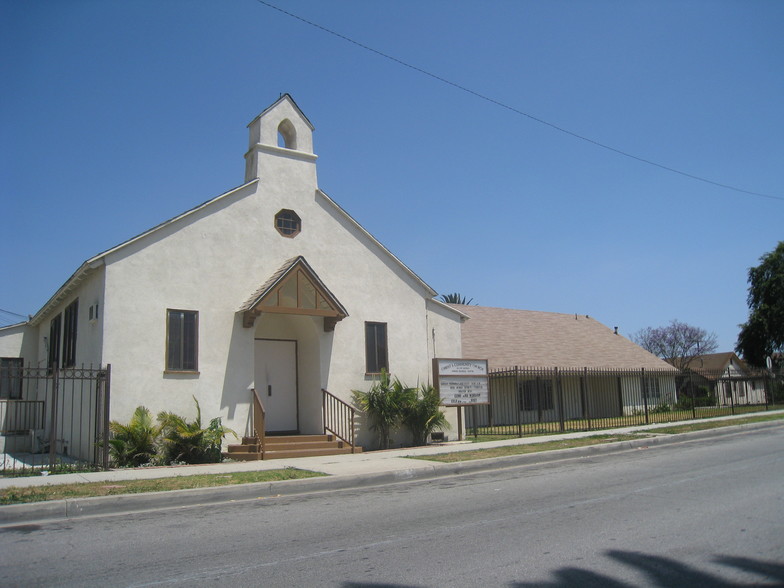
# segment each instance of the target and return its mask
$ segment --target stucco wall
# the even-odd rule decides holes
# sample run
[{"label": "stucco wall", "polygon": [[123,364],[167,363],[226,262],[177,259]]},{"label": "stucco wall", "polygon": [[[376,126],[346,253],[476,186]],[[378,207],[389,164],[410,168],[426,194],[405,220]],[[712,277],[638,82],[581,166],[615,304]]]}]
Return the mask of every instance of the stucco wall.
[{"label": "stucco wall", "polygon": [[[429,382],[434,330],[438,354],[460,357],[459,316],[445,308],[427,308],[431,293],[419,279],[406,270],[316,187],[315,157],[290,156],[280,149],[257,150],[259,179],[225,195],[106,256],[106,300],[104,312],[104,362],[113,364],[112,419],[127,420],[137,405],[143,404],[153,411],[172,410],[187,416],[194,416],[192,395],[199,399],[204,420],[218,415],[240,435],[248,431],[249,387],[253,384],[253,338],[275,331],[299,342],[301,425],[310,429],[320,424],[320,388],[325,388],[349,403],[352,389],[366,389],[373,379],[365,374],[364,321],[388,322],[389,371],[411,385]],[[239,308],[286,260],[301,254],[350,314],[329,333],[324,332],[322,319],[308,316],[276,323],[261,316],[253,328],[243,328]],[[199,374],[167,374],[165,368],[166,308],[199,311]],[[274,215],[282,209],[294,210],[302,220],[302,230],[295,238],[282,237],[274,227]],[[293,115],[289,108],[266,114],[275,129],[279,117]],[[310,147],[310,141],[299,136],[298,146]],[[365,433],[359,441],[370,442]]]}]

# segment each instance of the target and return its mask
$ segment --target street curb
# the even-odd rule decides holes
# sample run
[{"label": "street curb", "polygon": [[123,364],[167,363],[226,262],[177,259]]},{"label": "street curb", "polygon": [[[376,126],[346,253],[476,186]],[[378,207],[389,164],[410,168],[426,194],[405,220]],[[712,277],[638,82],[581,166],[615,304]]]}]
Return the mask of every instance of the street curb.
[{"label": "street curb", "polygon": [[218,503],[258,500],[275,497],[363,488],[388,484],[484,472],[594,456],[605,454],[743,434],[783,426],[782,420],[670,435],[657,435],[645,438],[590,446],[450,463],[435,462],[427,467],[408,468],[378,473],[344,475],[246,484],[231,486],[72,499],[23,504],[0,506],[0,526],[6,526],[94,516],[123,514],[165,509],[203,506]]}]

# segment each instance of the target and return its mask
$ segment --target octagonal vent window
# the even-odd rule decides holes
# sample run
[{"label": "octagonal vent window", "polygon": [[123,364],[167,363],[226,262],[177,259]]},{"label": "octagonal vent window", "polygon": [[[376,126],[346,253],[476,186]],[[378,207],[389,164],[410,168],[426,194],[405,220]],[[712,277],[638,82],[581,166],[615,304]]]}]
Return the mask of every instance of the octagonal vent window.
[{"label": "octagonal vent window", "polygon": [[292,210],[283,209],[275,215],[275,227],[282,236],[292,238],[296,236],[301,230],[301,218]]}]

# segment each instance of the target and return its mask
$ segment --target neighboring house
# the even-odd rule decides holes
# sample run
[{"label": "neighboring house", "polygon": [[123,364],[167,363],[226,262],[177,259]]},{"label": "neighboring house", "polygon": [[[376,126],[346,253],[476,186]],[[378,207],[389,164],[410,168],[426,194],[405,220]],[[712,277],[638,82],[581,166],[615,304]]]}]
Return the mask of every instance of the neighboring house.
[{"label": "neighboring house", "polygon": [[470,318],[462,327],[462,348],[464,357],[488,359],[490,370],[504,373],[491,379],[491,391],[495,423],[518,418],[511,411],[521,408],[523,423],[564,419],[614,417],[676,402],[675,383],[676,370],[670,365],[589,316],[474,306],[452,305]]},{"label": "neighboring house", "polygon": [[732,351],[695,356],[690,362],[686,372],[692,374],[690,382],[698,388],[706,388],[715,399],[718,405],[725,406],[736,404],[765,404],[765,374],[751,368]]},{"label": "neighboring house", "polygon": [[[432,357],[461,357],[461,312],[434,299],[436,292],[381,244],[318,187],[311,124],[287,93],[251,121],[243,184],[84,262],[28,322],[0,329],[1,361],[62,367],[111,364],[111,419],[127,422],[136,407],[143,404],[154,413],[167,409],[193,418],[195,396],[206,419],[218,416],[241,436],[252,434],[252,389],[264,400],[267,432],[322,433],[322,388],[350,404],[352,389],[367,389],[383,368],[410,384],[429,382]],[[362,423],[358,444],[372,444],[372,435]],[[3,395],[15,395],[14,383],[2,382]],[[455,424],[456,409],[447,409],[447,417]]]}]

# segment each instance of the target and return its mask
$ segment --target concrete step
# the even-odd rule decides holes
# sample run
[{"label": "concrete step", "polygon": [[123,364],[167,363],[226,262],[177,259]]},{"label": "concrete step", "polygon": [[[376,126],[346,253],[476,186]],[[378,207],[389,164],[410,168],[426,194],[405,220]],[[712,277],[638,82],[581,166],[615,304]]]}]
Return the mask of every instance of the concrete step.
[{"label": "concrete step", "polygon": [[221,453],[223,457],[238,461],[253,461],[262,459],[262,454],[258,452],[251,452],[231,451]]},{"label": "concrete step", "polygon": [[332,435],[322,434],[317,435],[291,435],[281,436],[267,435],[264,440],[265,446],[305,442],[330,442],[334,441],[334,437]]},{"label": "concrete step", "polygon": [[347,454],[351,453],[351,447],[333,448],[309,449],[293,449],[265,450],[263,457],[264,460],[282,459],[304,457],[328,456],[332,455]]}]

